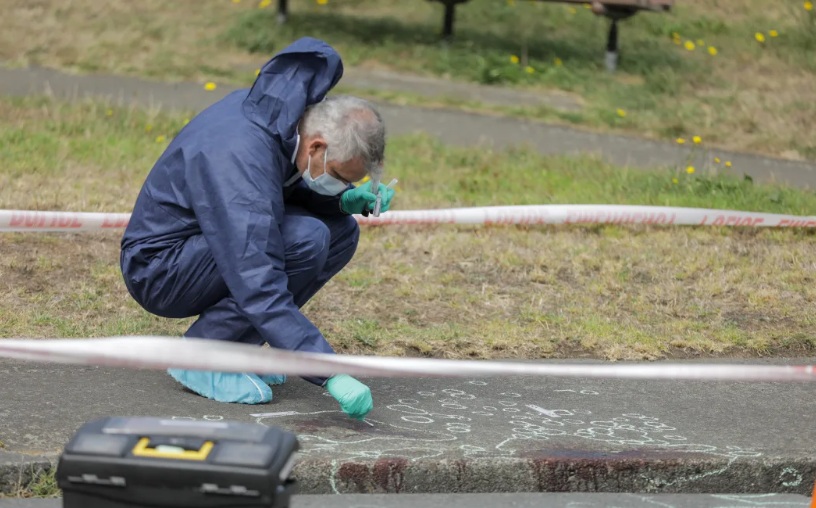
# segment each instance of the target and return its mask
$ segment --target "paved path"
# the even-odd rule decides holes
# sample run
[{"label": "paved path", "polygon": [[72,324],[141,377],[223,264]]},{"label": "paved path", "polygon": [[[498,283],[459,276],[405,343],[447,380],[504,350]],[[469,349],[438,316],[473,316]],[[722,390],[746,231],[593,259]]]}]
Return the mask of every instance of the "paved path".
[{"label": "paved path", "polygon": [[369,379],[376,406],[365,423],[352,420],[339,412],[335,402],[315,387],[295,378],[275,390],[275,400],[268,405],[252,406],[216,403],[187,392],[162,372],[35,364],[0,359],[0,439],[7,445],[0,455],[0,477],[8,481],[19,476],[19,464],[53,461],[76,428],[92,418],[116,415],[147,415],[171,418],[248,421],[284,427],[298,433],[304,452],[294,471],[305,494],[325,493],[566,492],[715,493],[724,492],[811,494],[816,475],[816,384],[732,383],[550,379],[521,377],[479,380]]},{"label": "paved path", "polygon": [[[546,508],[557,507],[580,508],[608,508],[612,507],[631,508],[752,508],[760,507],[779,508],[809,508],[809,500],[805,496],[772,494],[756,495],[722,494],[709,495],[701,494],[692,495],[584,494],[545,493],[541,494],[437,494],[396,496],[380,494],[362,494],[337,496],[311,495],[293,496],[291,508],[386,508]],[[62,508],[61,500],[0,500],[0,508]]]},{"label": "paved path", "polygon": [[[428,109],[381,104],[381,110],[387,122],[390,134],[397,135],[420,131],[439,137],[443,142],[456,145],[500,148],[525,143],[543,154],[595,154],[614,164],[642,168],[652,168],[682,164],[689,149],[670,143],[644,140],[626,136],[601,134],[518,119],[472,114],[443,109]],[[0,67],[0,95],[23,95],[48,91],[62,98],[103,97],[124,103],[199,111],[233,89],[220,86],[216,92],[205,92],[200,84],[188,83],[171,84],[126,77],[100,75],[92,76],[71,75],[48,69],[8,69]],[[816,188],[816,163],[791,161],[732,152],[717,151],[720,156],[733,162],[732,172],[740,177],[746,173],[759,182],[778,181],[801,187]]]}]

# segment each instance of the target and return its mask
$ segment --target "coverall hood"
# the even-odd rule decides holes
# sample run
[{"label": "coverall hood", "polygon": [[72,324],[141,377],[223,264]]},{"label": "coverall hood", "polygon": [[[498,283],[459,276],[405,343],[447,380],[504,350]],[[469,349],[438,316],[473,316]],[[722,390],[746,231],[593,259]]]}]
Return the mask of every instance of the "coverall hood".
[{"label": "coverall hood", "polygon": [[[291,159],[296,148],[297,128],[298,122],[308,106],[321,102],[329,91],[339,82],[343,73],[343,66],[339,55],[325,42],[309,37],[305,37],[298,40],[269,60],[261,69],[243,104],[244,113],[254,123],[263,128],[278,141],[288,159]],[[309,66],[311,80],[307,82],[294,79],[303,66]]]}]

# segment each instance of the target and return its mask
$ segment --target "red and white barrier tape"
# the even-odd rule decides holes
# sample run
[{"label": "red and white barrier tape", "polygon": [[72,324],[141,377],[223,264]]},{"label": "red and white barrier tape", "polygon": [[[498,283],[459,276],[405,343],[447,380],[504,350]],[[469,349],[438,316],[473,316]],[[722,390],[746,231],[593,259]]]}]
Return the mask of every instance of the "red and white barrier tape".
[{"label": "red and white barrier tape", "polygon": [[584,363],[564,364],[545,362],[478,361],[338,355],[296,352],[222,341],[143,336],[92,339],[0,339],[0,356],[23,360],[140,369],[163,370],[169,368],[231,372],[273,373],[300,376],[329,376],[342,373],[357,376],[388,377],[457,377],[514,376],[518,375],[562,377],[697,380],[815,382],[816,378],[816,365],[802,365],[645,363],[641,364],[613,363]]},{"label": "red and white barrier tape", "polygon": [[[816,228],[816,216],[799,216],[711,209],[625,205],[530,205],[526,206],[503,206],[399,211],[390,211],[378,217],[354,216],[363,225],[478,224],[495,225],[556,224],[642,224],[665,225]],[[55,232],[94,231],[125,228],[131,214],[121,213],[96,213],[36,211],[0,210],[0,232],[27,231]]]}]

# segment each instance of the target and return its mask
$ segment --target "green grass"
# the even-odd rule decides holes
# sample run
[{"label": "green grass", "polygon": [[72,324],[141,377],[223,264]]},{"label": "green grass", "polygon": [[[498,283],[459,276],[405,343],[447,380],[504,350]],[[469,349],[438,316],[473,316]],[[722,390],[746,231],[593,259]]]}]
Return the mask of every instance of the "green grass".
[{"label": "green grass", "polygon": [[56,467],[50,467],[45,469],[35,468],[32,467],[30,471],[25,471],[21,480],[17,485],[12,485],[8,492],[0,492],[0,501],[4,498],[54,498],[58,497],[61,491],[58,486],[56,478]]},{"label": "green grass", "polygon": [[[567,113],[521,103],[515,108],[498,108],[482,104],[465,104],[470,108],[670,140],[678,136],[701,135],[711,146],[769,153],[791,158],[816,158],[816,146],[810,134],[816,126],[816,101],[812,101],[811,84],[816,78],[816,11],[806,12],[800,0],[721,0],[715,3],[702,0],[682,0],[670,14],[642,13],[621,23],[621,68],[612,76],[601,68],[608,22],[583,8],[541,2],[472,0],[458,7],[455,39],[447,45],[439,40],[442,7],[436,2],[385,0],[333,0],[323,7],[309,1],[293,2],[290,22],[278,26],[273,5],[261,9],[257,1],[189,3],[183,2],[109,0],[102,8],[94,0],[45,0],[34,6],[27,0],[8,0],[10,15],[0,18],[0,60],[13,65],[39,64],[83,72],[121,73],[170,80],[187,79],[250,84],[256,67],[299,36],[321,37],[338,49],[347,66],[403,71],[462,81],[514,86],[544,93],[555,89],[581,98],[583,110]],[[459,100],[425,98],[405,91],[379,94],[388,100],[463,106]],[[757,31],[766,35],[765,43],[755,41]],[[684,42],[694,42],[695,51],[685,50]],[[709,54],[708,47],[716,47],[717,56]]]},{"label": "green grass", "polygon": [[[802,230],[588,226],[551,227],[410,226],[365,228],[354,260],[303,309],[339,351],[372,354],[491,358],[592,357],[619,359],[730,355],[745,356],[813,354],[816,350],[811,303],[816,297],[810,267],[813,232]],[[687,175],[685,159],[651,172],[612,166],[588,157],[544,157],[522,147],[498,152],[447,147],[422,135],[393,138],[389,143],[387,176],[400,178],[394,209],[520,204],[574,203],[678,205],[811,215],[816,206],[815,193],[798,189],[756,185],[746,180],[718,175],[709,167]],[[70,104],[39,98],[0,101],[0,167],[0,208],[129,212],[145,176],[170,139],[185,123],[185,116],[118,108],[87,102]],[[0,234],[0,334],[7,337],[77,337],[123,335],[181,335],[192,320],[168,320],[146,314],[126,293],[118,267],[119,234]]]},{"label": "green grass", "polygon": [[[797,116],[802,107],[815,114],[805,97],[789,89],[804,76],[816,74],[816,17],[802,8],[801,2],[785,1],[770,7],[767,3],[736,1],[713,5],[681,1],[671,15],[643,13],[622,23],[621,42],[623,56],[617,77],[608,76],[602,68],[607,22],[583,8],[524,1],[511,3],[474,0],[458,7],[456,36],[450,44],[439,43],[439,5],[432,2],[407,6],[405,2],[336,1],[326,6],[297,9],[284,27],[276,27],[272,10],[246,10],[226,33],[225,40],[263,56],[274,53],[299,36],[318,34],[336,47],[349,65],[381,67],[486,84],[517,85],[539,89],[554,89],[576,93],[588,103],[583,112],[566,114],[519,104],[528,116],[606,128],[629,130],[666,139],[698,133],[713,143],[752,149],[799,150],[801,156],[816,156],[813,141],[790,132],[769,132],[782,117]],[[790,103],[781,105],[770,88],[792,94]],[[756,31],[766,34],[766,43],[760,44],[754,38]],[[769,72],[776,74],[775,80],[751,76]],[[695,51],[685,50],[685,41],[694,41]],[[616,114],[619,108],[626,112],[625,119]],[[771,29],[777,30],[778,37],[767,35]],[[709,54],[710,46],[717,50],[716,57]],[[672,34],[680,34],[677,45]]]}]

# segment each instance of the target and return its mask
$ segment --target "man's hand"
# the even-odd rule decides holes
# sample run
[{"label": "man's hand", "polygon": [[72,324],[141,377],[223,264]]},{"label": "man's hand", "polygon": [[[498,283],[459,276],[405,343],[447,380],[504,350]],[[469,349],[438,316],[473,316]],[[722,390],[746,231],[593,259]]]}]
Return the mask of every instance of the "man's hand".
[{"label": "man's hand", "polygon": [[343,374],[329,378],[325,385],[328,391],[339,403],[342,409],[346,414],[355,419],[362,420],[373,408],[373,403],[369,387],[350,376]]},{"label": "man's hand", "polygon": [[[341,208],[345,213],[352,214],[360,214],[365,210],[371,211],[374,207],[376,199],[376,194],[372,192],[371,185],[371,180],[353,189],[349,189],[342,194],[340,204]],[[381,196],[381,206],[380,211],[384,212],[388,211],[392,199],[395,193],[394,189],[389,188],[384,184],[380,183],[379,188]]]}]

